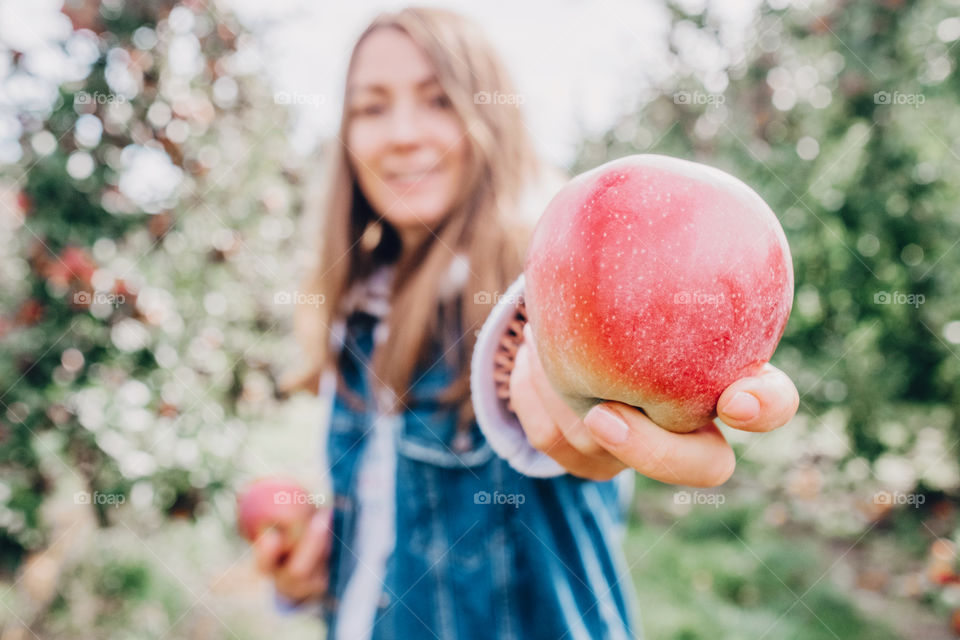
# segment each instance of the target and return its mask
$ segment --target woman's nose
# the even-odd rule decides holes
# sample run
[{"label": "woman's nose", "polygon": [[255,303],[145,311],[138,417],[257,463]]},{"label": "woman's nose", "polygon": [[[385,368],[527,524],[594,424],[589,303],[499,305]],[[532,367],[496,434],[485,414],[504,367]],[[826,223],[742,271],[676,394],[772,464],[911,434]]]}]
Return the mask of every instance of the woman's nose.
[{"label": "woman's nose", "polygon": [[389,139],[392,144],[400,146],[406,146],[415,145],[420,142],[422,135],[422,124],[417,111],[412,105],[398,104],[392,111],[390,118],[388,132]]}]

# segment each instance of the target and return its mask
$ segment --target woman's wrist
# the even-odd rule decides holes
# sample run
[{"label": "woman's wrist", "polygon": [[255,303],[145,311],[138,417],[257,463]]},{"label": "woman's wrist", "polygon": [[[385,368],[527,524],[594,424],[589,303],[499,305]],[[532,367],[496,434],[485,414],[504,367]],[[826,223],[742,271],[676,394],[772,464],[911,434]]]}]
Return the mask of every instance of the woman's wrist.
[{"label": "woman's wrist", "polygon": [[327,593],[312,594],[298,599],[289,596],[283,593],[274,587],[274,603],[276,608],[282,613],[307,612],[311,611],[315,609],[321,611],[324,597]]}]

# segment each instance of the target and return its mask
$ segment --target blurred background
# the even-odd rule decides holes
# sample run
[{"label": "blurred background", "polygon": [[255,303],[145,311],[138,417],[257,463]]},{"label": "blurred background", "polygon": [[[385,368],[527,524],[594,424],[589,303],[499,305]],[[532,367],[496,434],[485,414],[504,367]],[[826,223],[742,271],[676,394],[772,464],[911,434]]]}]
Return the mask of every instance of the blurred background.
[{"label": "blurred background", "polygon": [[[227,0],[0,0],[0,576],[0,638],[322,638],[322,625],[308,616],[280,616],[272,608],[270,584],[257,576],[248,547],[234,532],[234,489],[256,476],[283,471],[316,485],[319,409],[311,397],[281,398],[275,382],[298,353],[290,335],[291,296],[304,255],[301,208],[315,190],[322,141],[335,127],[348,49],[372,15],[399,3]],[[740,460],[735,478],[716,491],[683,490],[638,478],[627,549],[646,636],[652,639],[940,639],[960,635],[960,578],[957,565],[960,414],[960,6],[958,0],[743,1],[695,0],[506,2],[440,2],[476,18],[507,59],[540,153],[559,168],[573,174],[626,154],[648,152],[680,156],[723,167],[757,189],[779,215],[793,251],[797,287],[793,315],[774,361],[794,378],[802,396],[800,413],[788,427],[762,436],[729,432]]]}]

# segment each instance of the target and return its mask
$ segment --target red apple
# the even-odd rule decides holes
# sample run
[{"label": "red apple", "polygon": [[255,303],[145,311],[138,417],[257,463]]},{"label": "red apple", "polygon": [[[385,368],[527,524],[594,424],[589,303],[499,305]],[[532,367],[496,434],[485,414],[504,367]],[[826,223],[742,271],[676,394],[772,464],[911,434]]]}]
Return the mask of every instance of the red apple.
[{"label": "red apple", "polygon": [[315,502],[301,486],[294,481],[282,478],[266,478],[252,482],[238,498],[238,529],[241,535],[250,542],[254,542],[267,530],[272,528],[278,531],[283,539],[283,548],[288,551],[294,547],[316,510]]},{"label": "red apple", "polygon": [[576,177],[555,196],[538,222],[526,256],[524,297],[537,350],[547,376],[560,395],[581,416],[602,400],[618,401],[642,409],[658,426],[683,433],[705,425],[714,417],[718,397],[734,380],[757,373],[774,352],[791,310],[794,284],[790,250],[776,215],[752,189],[727,173],[701,164],[663,156],[639,154],[614,161]]}]

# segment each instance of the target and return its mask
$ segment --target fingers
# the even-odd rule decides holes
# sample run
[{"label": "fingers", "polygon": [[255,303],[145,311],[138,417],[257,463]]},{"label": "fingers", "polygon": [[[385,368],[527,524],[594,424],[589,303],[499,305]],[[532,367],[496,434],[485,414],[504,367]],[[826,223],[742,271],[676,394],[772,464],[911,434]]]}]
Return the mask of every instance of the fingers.
[{"label": "fingers", "polygon": [[294,602],[301,602],[322,596],[328,587],[329,571],[327,564],[332,543],[332,532],[330,528],[332,510],[326,509],[315,514],[298,540],[288,559],[273,574],[276,591]]},{"label": "fingers", "polygon": [[293,550],[284,568],[291,578],[307,578],[314,572],[320,560],[324,558],[329,550],[331,537],[327,522],[327,515],[325,511],[314,514]]},{"label": "fingers", "polygon": [[[642,412],[622,403],[606,402],[592,410],[580,421],[550,384],[537,356],[529,326],[524,328],[525,340],[518,352],[510,382],[511,403],[532,446],[553,458],[573,475],[596,480],[607,480],[626,467],[631,467],[640,473],[663,482],[698,487],[710,487],[722,484],[732,475],[736,465],[734,452],[716,425],[711,422],[690,433],[678,434],[660,428]],[[738,428],[754,431],[766,431],[783,425],[795,414],[799,401],[796,389],[788,377],[772,365],[766,365],[758,376],[741,379],[726,389],[718,403],[721,419]]]},{"label": "fingers", "polygon": [[314,600],[323,596],[328,587],[329,574],[326,568],[318,566],[312,574],[303,578],[292,578],[282,571],[275,577],[275,590],[287,599],[297,604],[301,604],[309,600]]},{"label": "fingers", "polygon": [[678,434],[662,429],[641,412],[621,403],[607,402],[593,408],[583,420],[599,443],[623,463],[644,475],[662,482],[697,487],[710,487],[722,484],[732,475],[736,462],[734,452],[720,431],[712,422],[691,433]]},{"label": "fingers", "polygon": [[570,465],[577,466],[580,454],[566,440],[554,422],[541,399],[533,383],[529,355],[530,351],[528,344],[523,344],[518,350],[510,382],[511,403],[530,444],[536,449],[548,455],[569,470]]},{"label": "fingers", "polygon": [[268,530],[253,542],[253,549],[257,567],[260,572],[266,574],[273,574],[279,567],[281,554],[283,553],[281,536],[274,530]]},{"label": "fingers", "polygon": [[742,430],[756,432],[766,432],[784,425],[795,415],[799,405],[799,396],[796,387],[787,375],[767,362],[758,375],[741,379],[730,385],[721,395],[717,404],[718,415],[725,424]]},{"label": "fingers", "polygon": [[524,327],[524,344],[529,346],[526,356],[529,362],[531,381],[542,403],[553,422],[559,429],[567,441],[578,451],[584,455],[598,458],[612,463],[616,460],[598,444],[580,418],[566,403],[550,383],[539,359],[529,323]]},{"label": "fingers", "polygon": [[551,416],[533,381],[530,349],[526,341],[517,352],[514,369],[510,379],[510,391],[511,403],[530,444],[536,449],[549,456],[573,475],[594,480],[608,480],[624,467],[618,464],[615,469],[607,469],[579,451],[568,441]]}]

